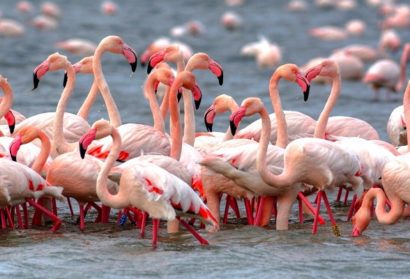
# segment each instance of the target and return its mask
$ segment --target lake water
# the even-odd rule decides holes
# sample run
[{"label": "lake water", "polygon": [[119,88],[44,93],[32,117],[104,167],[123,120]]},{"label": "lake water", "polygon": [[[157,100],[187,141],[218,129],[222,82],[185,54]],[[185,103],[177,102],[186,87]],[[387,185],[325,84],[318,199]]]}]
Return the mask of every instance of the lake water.
[{"label": "lake water", "polygon": [[[211,234],[201,231],[211,245],[202,248],[186,231],[175,237],[168,237],[162,228],[158,249],[152,250],[149,230],[146,239],[141,239],[136,229],[129,222],[124,226],[116,226],[114,214],[110,224],[93,224],[92,214],[87,220],[85,232],[80,232],[69,215],[66,204],[59,204],[63,225],[57,233],[50,233],[47,228],[23,230],[0,230],[0,278],[133,278],[137,277],[192,278],[296,278],[302,276],[306,278],[395,278],[406,277],[409,269],[410,241],[408,222],[404,220],[393,226],[382,226],[373,221],[364,236],[354,239],[350,237],[351,224],[345,221],[347,208],[335,207],[336,216],[343,236],[335,237],[328,225],[320,227],[318,235],[311,236],[311,222],[298,226],[296,206],[291,219],[290,231],[275,232],[273,219],[270,227],[263,229],[233,222],[223,226],[220,232]],[[333,49],[355,42],[377,46],[379,31],[376,27],[381,17],[376,10],[359,1],[358,8],[352,11],[342,11],[334,9],[321,10],[312,5],[306,12],[292,13],[285,9],[286,1],[248,1],[241,7],[228,7],[222,0],[192,1],[185,0],[163,1],[118,1],[119,13],[115,16],[103,16],[100,11],[100,1],[57,1],[63,12],[58,28],[50,31],[39,31],[27,24],[38,11],[41,1],[32,1],[37,11],[30,16],[19,14],[15,9],[15,1],[1,1],[0,8],[4,18],[12,18],[24,23],[26,30],[24,36],[16,38],[0,38],[0,74],[8,78],[15,92],[14,108],[27,116],[54,110],[61,92],[62,73],[50,73],[42,80],[38,89],[32,93],[32,70],[50,54],[57,50],[54,45],[56,41],[72,38],[85,38],[98,43],[103,37],[113,34],[121,36],[139,54],[156,38],[169,35],[170,28],[192,19],[198,20],[207,27],[204,35],[193,37],[188,35],[178,39],[192,46],[192,50],[207,52],[223,66],[225,79],[222,87],[218,86],[216,78],[207,72],[198,72],[197,79],[204,95],[197,119],[198,130],[204,130],[202,115],[214,97],[222,93],[230,94],[239,102],[247,96],[260,96],[271,111],[268,95],[268,81],[274,69],[259,70],[253,59],[241,57],[239,51],[244,44],[257,40],[259,35],[264,35],[281,46],[283,51],[282,63],[303,64],[313,57],[329,55]],[[104,57],[104,71],[124,122],[152,123],[151,114],[141,91],[147,70],[140,67],[130,76],[130,67],[120,58],[106,53]],[[376,128],[383,139],[387,139],[385,128],[391,110],[401,104],[400,95],[393,101],[372,102],[373,90],[359,82],[343,82],[342,95],[332,115],[348,115],[366,120]],[[283,80],[280,88],[284,109],[298,110],[317,118],[328,96],[330,86],[312,84],[310,101],[305,103],[297,87]],[[308,35],[309,28],[324,25],[344,25],[349,19],[363,19],[368,27],[365,35],[336,42],[323,42]],[[77,79],[76,90],[67,111],[76,112],[91,84],[91,76],[82,76]],[[243,28],[234,32],[226,31],[219,23],[220,15],[231,9],[243,17]],[[90,122],[106,116],[102,102],[98,101],[90,117]],[[215,124],[215,130],[225,130],[228,120],[221,116]],[[398,30],[404,42],[410,40],[409,30]],[[83,57],[65,53],[73,63]],[[400,53],[393,53],[392,58],[398,61]]]}]

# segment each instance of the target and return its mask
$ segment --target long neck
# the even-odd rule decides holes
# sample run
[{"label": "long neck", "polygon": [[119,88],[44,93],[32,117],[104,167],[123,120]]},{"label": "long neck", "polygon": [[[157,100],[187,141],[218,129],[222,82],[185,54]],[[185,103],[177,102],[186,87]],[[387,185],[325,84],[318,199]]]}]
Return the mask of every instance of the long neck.
[{"label": "long neck", "polygon": [[180,122],[179,109],[177,99],[177,92],[181,82],[177,82],[177,78],[173,83],[171,87],[168,95],[169,99],[170,111],[170,123],[171,131],[170,129],[171,141],[171,157],[179,161],[181,154],[182,145],[181,126]]},{"label": "long neck", "polygon": [[[261,136],[259,142],[258,150],[257,155],[257,169],[263,180],[270,185],[277,187],[288,187],[291,183],[290,176],[285,171],[279,175],[275,175],[267,169],[266,158],[268,146],[270,142],[270,136],[271,124],[268,112],[264,108],[260,113],[262,123],[262,127]],[[275,111],[277,117],[281,112]]]},{"label": "long neck", "polygon": [[407,61],[409,60],[410,52],[410,43],[408,44],[406,44],[403,49],[403,53],[401,57],[400,64],[400,76],[397,84],[396,85],[396,91],[401,91],[403,86],[404,86],[406,78],[406,69]]},{"label": "long neck", "polygon": [[96,185],[96,191],[97,195],[103,204],[113,208],[123,208],[128,206],[129,202],[128,197],[129,193],[126,193],[126,189],[120,186],[117,195],[112,195],[108,190],[107,182],[109,173],[119,155],[121,146],[121,138],[117,130],[113,127],[111,135],[113,140],[113,143],[108,156],[105,162],[98,175]]},{"label": "long neck", "polygon": [[2,87],[4,95],[1,101],[0,106],[0,118],[1,118],[9,111],[12,106],[13,100],[13,93],[11,88],[9,84],[8,83],[4,86]]},{"label": "long neck", "polygon": [[194,145],[195,139],[195,132],[196,128],[195,123],[195,116],[193,104],[193,98],[191,92],[183,88],[184,115],[184,134],[183,141],[188,144],[192,146]]},{"label": "long neck", "polygon": [[[159,105],[158,104],[155,94],[154,88],[152,80],[153,79],[153,75],[149,75],[147,79],[144,86],[144,93],[147,98],[148,98],[150,107],[153,117],[154,124],[154,128],[155,128],[163,132],[165,132],[164,125],[164,120],[161,114]],[[167,94],[163,97],[166,98]]]},{"label": "long neck", "polygon": [[[231,113],[232,113],[237,110],[238,106],[238,104],[232,99],[230,99],[227,105]],[[229,140],[233,138],[233,136],[230,128],[229,126],[224,136],[223,141]]]},{"label": "long neck", "polygon": [[376,216],[379,222],[383,224],[392,224],[396,222],[402,215],[404,208],[404,204],[402,200],[398,197],[394,197],[390,198],[391,208],[389,212],[387,212],[385,207],[387,198],[385,193],[382,189],[378,188],[371,188],[366,194],[363,201],[363,205],[370,210],[371,209],[371,205],[374,199],[377,199],[376,209],[375,210]]},{"label": "long neck", "polygon": [[91,87],[89,92],[87,96],[79,110],[77,114],[77,115],[81,117],[85,120],[88,121],[88,118],[91,108],[95,102],[98,94],[98,85],[95,80],[94,80]]},{"label": "long neck", "polygon": [[73,90],[76,80],[76,76],[73,67],[70,63],[67,63],[66,69],[67,73],[67,83],[63,91],[57,106],[55,119],[54,124],[53,146],[54,145],[53,153],[56,152],[54,155],[62,154],[68,152],[72,151],[74,149],[74,145],[69,144],[65,139],[63,132],[64,118],[65,109]]},{"label": "long neck", "polygon": [[46,162],[51,150],[51,144],[49,139],[45,133],[41,131],[40,131],[37,137],[41,142],[41,149],[32,166],[32,169],[38,173],[42,173],[41,172]]},{"label": "long neck", "polygon": [[[410,81],[409,79],[403,98],[403,105],[405,121],[406,123],[410,123]],[[406,131],[407,135],[407,142],[410,143],[410,129],[409,127]],[[410,144],[408,144],[408,152],[410,152]]]},{"label": "long neck", "polygon": [[122,123],[119,111],[115,102],[112,96],[104,75],[102,71],[101,58],[104,52],[104,48],[97,48],[94,54],[93,63],[93,70],[95,81],[96,82],[104,100],[110,120],[111,125],[118,128]]},{"label": "long neck", "polygon": [[319,117],[319,119],[316,124],[314,135],[314,137],[324,139],[325,137],[325,132],[327,123],[331,113],[335,105],[340,94],[341,83],[340,76],[339,74],[332,78],[332,89],[324,108]]},{"label": "long neck", "polygon": [[286,119],[282,108],[278,88],[278,84],[281,77],[276,74],[274,74],[271,79],[269,85],[269,92],[271,100],[272,106],[274,110],[277,122],[277,140],[275,144],[276,146],[284,148],[288,145],[288,137]]}]

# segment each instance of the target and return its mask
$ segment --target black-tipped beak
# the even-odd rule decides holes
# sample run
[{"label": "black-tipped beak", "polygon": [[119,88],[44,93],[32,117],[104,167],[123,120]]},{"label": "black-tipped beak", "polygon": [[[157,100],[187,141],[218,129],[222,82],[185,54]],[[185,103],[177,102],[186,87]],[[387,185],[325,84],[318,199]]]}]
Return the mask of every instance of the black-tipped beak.
[{"label": "black-tipped beak", "polygon": [[220,76],[218,76],[219,85],[222,86],[223,84],[223,71],[222,71]]},{"label": "black-tipped beak", "polygon": [[135,62],[131,63],[130,63],[132,71],[133,72],[135,72],[137,67],[137,59]]},{"label": "black-tipped beak", "polygon": [[153,68],[152,63],[151,65],[151,60],[148,61],[147,70],[147,74],[150,74]]},{"label": "black-tipped beak", "polygon": [[202,96],[197,100],[195,100],[195,106],[196,110],[198,110],[200,106],[202,98]]},{"label": "black-tipped beak", "polygon": [[145,67],[146,64],[145,61],[141,60],[140,63],[142,67]]},{"label": "black-tipped beak", "polygon": [[212,132],[213,124],[212,123],[208,123],[205,119],[205,125],[208,132]]},{"label": "black-tipped beak", "polygon": [[33,86],[34,86],[32,90],[35,90],[38,86],[40,80],[38,79],[36,71],[34,74],[33,72]]},{"label": "black-tipped beak", "polygon": [[81,158],[84,159],[86,152],[86,150],[83,146],[81,142],[79,144],[79,149]]},{"label": "black-tipped beak", "polygon": [[179,89],[177,95],[177,99],[178,103],[179,103],[182,97],[182,91],[183,90]]},{"label": "black-tipped beak", "polygon": [[17,160],[16,156],[12,155],[11,156],[12,161],[17,162]]},{"label": "black-tipped beak", "polygon": [[15,123],[10,125],[9,124],[9,128],[10,134],[13,134],[15,129]]},{"label": "black-tipped beak", "polygon": [[234,121],[230,121],[230,126],[231,132],[234,137],[235,133],[236,135],[237,127],[234,123]]},{"label": "black-tipped beak", "polygon": [[310,85],[307,85],[306,91],[303,92],[304,100],[306,102],[308,100],[310,91]]},{"label": "black-tipped beak", "polygon": [[63,87],[65,87],[67,83],[68,78],[67,73],[67,71],[64,75],[63,83]]}]

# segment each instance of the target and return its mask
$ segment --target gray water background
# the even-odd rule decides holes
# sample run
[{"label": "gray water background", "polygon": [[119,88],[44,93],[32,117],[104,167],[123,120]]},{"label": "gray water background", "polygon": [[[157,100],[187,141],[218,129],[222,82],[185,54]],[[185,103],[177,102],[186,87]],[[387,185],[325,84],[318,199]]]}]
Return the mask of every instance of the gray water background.
[{"label": "gray water background", "polygon": [[[393,226],[382,226],[373,221],[364,236],[356,239],[350,238],[351,224],[345,222],[346,208],[334,207],[343,237],[334,237],[328,225],[322,226],[316,236],[310,235],[311,223],[297,225],[296,207],[291,219],[291,229],[286,232],[275,232],[273,222],[268,229],[244,226],[243,222],[226,225],[216,235],[200,231],[211,242],[210,246],[202,247],[184,231],[179,235],[171,238],[162,230],[158,249],[152,250],[149,238],[141,239],[133,225],[116,226],[114,214],[111,224],[92,224],[94,214],[88,217],[85,232],[80,232],[69,215],[65,204],[60,204],[60,213],[65,223],[57,233],[51,233],[46,228],[23,230],[0,230],[0,277],[5,278],[190,278],[330,278],[408,278],[410,249],[408,223],[404,220]],[[178,39],[192,46],[193,51],[205,51],[223,66],[225,79],[222,88],[209,72],[197,72],[197,79],[204,95],[201,108],[197,112],[198,131],[204,130],[202,116],[214,97],[222,93],[230,94],[239,102],[247,96],[260,96],[271,111],[268,95],[268,81],[274,69],[259,69],[253,59],[241,57],[239,51],[244,44],[257,40],[259,35],[264,35],[281,46],[283,51],[282,63],[303,64],[313,57],[329,55],[333,49],[354,43],[363,43],[376,47],[379,36],[377,25],[381,18],[376,9],[365,5],[364,1],[358,1],[358,8],[352,11],[342,11],[334,9],[322,10],[310,4],[307,12],[293,13],[285,9],[286,1],[248,0],[243,6],[229,7],[221,0],[192,1],[185,0],[163,1],[118,1],[119,13],[115,16],[103,16],[100,11],[101,1],[55,1],[63,12],[58,28],[51,31],[39,31],[28,25],[29,20],[39,12],[40,1],[32,1],[36,9],[33,15],[21,15],[14,9],[17,1],[1,0],[0,7],[4,18],[12,18],[24,23],[27,28],[24,36],[16,38],[0,38],[0,74],[8,78],[15,91],[14,108],[27,116],[54,110],[61,92],[62,73],[48,73],[36,91],[32,92],[32,70],[50,54],[56,50],[54,42],[71,38],[86,38],[97,43],[107,35],[119,35],[140,54],[150,42],[161,36],[168,36],[170,28],[192,19],[198,20],[206,26],[206,33],[198,37],[186,36]],[[103,59],[104,71],[124,122],[152,123],[152,117],[141,90],[147,70],[139,66],[135,74],[130,75],[130,68],[121,57],[106,54]],[[376,128],[383,139],[387,139],[385,128],[391,110],[402,103],[398,94],[395,101],[372,102],[373,91],[360,82],[346,82],[342,86],[342,94],[332,115],[348,115],[366,120]],[[312,85],[310,102],[304,103],[298,88],[284,80],[279,86],[284,109],[301,111],[317,118],[327,98],[330,86]],[[362,36],[336,42],[323,42],[308,35],[309,28],[324,25],[343,26],[349,19],[363,19],[367,25],[367,32]],[[76,88],[67,110],[76,112],[91,84],[91,76],[78,76]],[[233,10],[243,17],[243,28],[234,32],[226,31],[219,23],[220,16],[227,10]],[[100,99],[90,114],[90,123],[107,115]],[[214,130],[225,131],[228,116],[218,118]],[[410,30],[398,30],[404,42],[410,40]],[[73,63],[82,57],[60,51],[68,56]],[[391,57],[398,61],[400,53],[392,53]]]}]

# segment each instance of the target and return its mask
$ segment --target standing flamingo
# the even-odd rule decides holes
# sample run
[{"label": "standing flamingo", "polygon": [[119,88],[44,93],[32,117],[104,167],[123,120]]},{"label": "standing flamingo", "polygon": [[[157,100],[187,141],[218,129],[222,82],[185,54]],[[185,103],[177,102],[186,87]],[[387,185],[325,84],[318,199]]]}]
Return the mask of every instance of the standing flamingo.
[{"label": "standing flamingo", "polygon": [[403,51],[400,62],[400,66],[392,60],[388,59],[380,60],[370,66],[363,79],[363,82],[372,85],[375,91],[377,100],[378,96],[378,90],[383,87],[388,89],[391,92],[399,92],[402,90],[404,83],[406,79],[406,63],[410,56],[410,44],[408,43],[403,47]]},{"label": "standing flamingo", "polygon": [[[116,208],[124,208],[128,206],[134,206],[145,211],[154,219],[153,223],[154,227],[153,234],[153,245],[156,246],[159,223],[156,219],[172,220],[186,213],[192,213],[197,215],[206,223],[216,227],[217,223],[208,208],[190,187],[180,179],[159,167],[149,163],[145,163],[135,164],[123,171],[118,192],[115,196],[108,192],[106,181],[109,172],[119,154],[121,146],[121,138],[116,128],[110,126],[107,121],[101,120],[94,123],[90,131],[84,135],[80,142],[80,150],[83,157],[89,144],[95,139],[101,138],[109,135],[113,137],[113,145],[103,167],[98,175],[96,188],[97,194],[104,204]],[[202,244],[208,244],[204,239],[200,239]],[[186,223],[180,219],[182,224]]]},{"label": "standing flamingo", "polygon": [[[371,218],[371,213],[374,199],[377,199],[376,210],[376,216],[379,222],[383,224],[395,224],[403,214],[405,208],[405,204],[410,204],[410,194],[408,180],[409,182],[410,158],[409,153],[396,157],[386,164],[382,173],[382,182],[384,191],[378,188],[371,188],[365,195],[361,207],[354,216],[352,220],[353,224],[352,236],[359,236],[366,229],[370,222]],[[406,88],[403,99],[403,103],[406,119],[410,119],[410,81],[409,81]],[[385,207],[388,199],[389,200],[391,209],[387,213]],[[407,132],[408,141],[410,141],[410,133]]]}]

